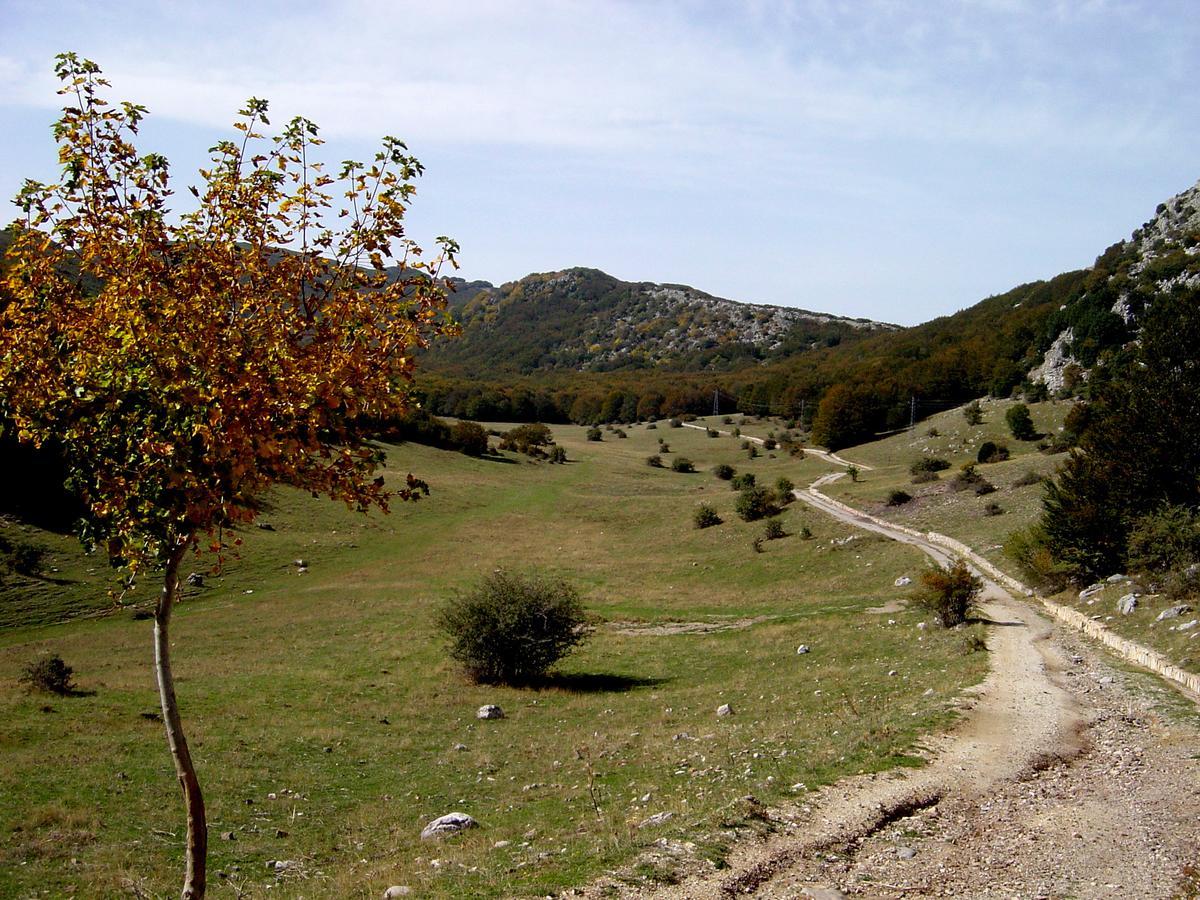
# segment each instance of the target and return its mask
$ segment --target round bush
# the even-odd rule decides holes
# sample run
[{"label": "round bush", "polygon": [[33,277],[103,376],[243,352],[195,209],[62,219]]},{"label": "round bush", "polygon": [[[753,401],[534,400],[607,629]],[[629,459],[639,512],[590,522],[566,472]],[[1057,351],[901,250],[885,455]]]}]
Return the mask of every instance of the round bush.
[{"label": "round bush", "polygon": [[942,569],[936,566],[928,568],[921,574],[921,588],[917,591],[915,599],[919,606],[933,613],[943,627],[949,628],[959,624],[978,612],[978,598],[982,588],[982,581],[973,575],[961,560],[949,569]]},{"label": "round bush", "polygon": [[586,439],[589,441],[602,441],[602,431],[597,427],[590,427],[586,433]]},{"label": "round bush", "polygon": [[692,473],[696,471],[691,460],[685,457],[677,457],[672,462],[671,467],[673,471],[683,473]]},{"label": "round bush", "polygon": [[886,502],[888,506],[900,506],[906,504],[912,500],[912,496],[902,490],[894,490],[890,492]]},{"label": "round bush", "polygon": [[693,517],[693,521],[696,528],[701,529],[721,524],[722,520],[713,507],[707,504],[701,504],[695,511]]},{"label": "round bush", "polygon": [[647,457],[646,464],[651,467],[663,468],[663,463],[659,454],[655,454]]},{"label": "round bush", "polygon": [[741,491],[735,505],[736,512],[745,521],[753,521],[775,515],[779,512],[775,499],[771,491],[765,488],[751,485]]},{"label": "round bush", "polygon": [[766,521],[763,537],[768,540],[780,539],[786,536],[786,533],[782,523],[779,518],[771,518]]},{"label": "round bush", "polygon": [[728,464],[723,463],[716,465],[713,469],[714,475],[719,479],[727,481],[733,479],[735,475],[735,471],[734,467]]},{"label": "round bush", "polygon": [[58,655],[46,656],[26,664],[19,681],[28,685],[31,689],[63,695],[71,694],[75,688],[72,682],[73,669]]},{"label": "round bush", "polygon": [[521,685],[542,678],[551,666],[586,639],[590,631],[578,592],[564,580],[534,575],[511,575],[502,571],[487,576],[473,590],[455,597],[439,611],[437,625],[450,639],[449,654],[464,666],[468,675],[477,682]]}]

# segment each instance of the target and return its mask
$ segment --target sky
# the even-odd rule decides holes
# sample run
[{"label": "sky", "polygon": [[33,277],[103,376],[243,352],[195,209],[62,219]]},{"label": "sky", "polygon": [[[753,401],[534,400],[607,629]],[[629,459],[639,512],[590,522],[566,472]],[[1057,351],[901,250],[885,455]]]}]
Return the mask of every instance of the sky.
[{"label": "sky", "polygon": [[400,136],[427,168],[408,218],[410,235],[425,243],[443,233],[459,240],[462,277],[502,283],[535,272],[590,265],[624,279],[688,284],[720,296],[915,325],[1024,283],[1083,266],[1152,216],[1156,205],[1200,180],[1200,20],[1194,0],[958,0],[713,0],[696,2],[536,0],[193,2],[0,0],[0,198],[13,197],[24,178],[56,178],[56,153],[50,130],[61,106],[52,72],[54,54],[70,49],[99,63],[112,84],[111,97],[149,106],[140,149],[169,157],[181,207],[209,146],[231,134],[235,113],[250,95],[269,99],[275,124],[301,114],[321,125],[327,160],[370,159],[383,135]]}]

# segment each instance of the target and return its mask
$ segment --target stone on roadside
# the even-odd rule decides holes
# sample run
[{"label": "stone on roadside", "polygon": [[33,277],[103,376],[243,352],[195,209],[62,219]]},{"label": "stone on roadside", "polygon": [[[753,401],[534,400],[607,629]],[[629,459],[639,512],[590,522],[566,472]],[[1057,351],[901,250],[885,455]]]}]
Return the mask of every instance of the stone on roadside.
[{"label": "stone on roadside", "polygon": [[719,717],[725,717],[734,715],[734,710],[730,704],[723,704],[717,708],[716,715]]},{"label": "stone on roadside", "polygon": [[1123,574],[1113,574],[1106,579],[1107,583],[1111,584],[1115,584],[1127,580],[1127,576]]},{"label": "stone on roadside", "polygon": [[453,835],[470,828],[477,827],[477,822],[469,815],[457,812],[453,812],[435,819],[427,824],[420,834],[422,839],[438,838]]},{"label": "stone on roadside", "polygon": [[1192,607],[1186,604],[1180,604],[1168,608],[1161,611],[1155,621],[1162,621],[1178,617],[1184,614],[1192,611]]},{"label": "stone on roadside", "polygon": [[500,706],[493,704],[487,704],[482,706],[477,711],[476,718],[483,720],[502,719],[506,716]]},{"label": "stone on roadside", "polygon": [[1079,592],[1079,598],[1081,601],[1089,598],[1103,591],[1105,587],[1105,583],[1094,583]]},{"label": "stone on roadside", "polygon": [[904,860],[909,860],[915,857],[916,852],[913,848],[905,846],[900,846],[896,848],[896,854],[899,859]]},{"label": "stone on roadside", "polygon": [[1136,594],[1130,593],[1122,596],[1117,603],[1117,611],[1122,615],[1129,615],[1134,612],[1138,605],[1138,598]]}]

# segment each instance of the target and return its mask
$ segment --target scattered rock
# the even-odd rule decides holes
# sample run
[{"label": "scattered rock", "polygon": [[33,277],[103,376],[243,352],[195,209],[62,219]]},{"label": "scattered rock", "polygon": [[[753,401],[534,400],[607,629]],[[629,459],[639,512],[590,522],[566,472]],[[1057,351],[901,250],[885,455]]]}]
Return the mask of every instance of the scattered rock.
[{"label": "scattered rock", "polygon": [[656,827],[666,823],[674,817],[674,813],[669,811],[663,811],[650,816],[639,823],[638,828]]},{"label": "scattered rock", "polygon": [[916,852],[913,848],[905,846],[900,846],[896,848],[896,854],[899,859],[904,860],[910,860],[916,856]]},{"label": "scattered rock", "polygon": [[470,828],[477,827],[478,823],[469,815],[457,812],[453,812],[435,819],[427,824],[420,834],[422,839],[438,838],[453,835]]},{"label": "scattered rock", "polygon": [[466,744],[460,743],[455,743],[452,748],[453,751],[462,752],[469,750]]},{"label": "scattered rock", "polygon": [[904,587],[910,585],[912,582],[911,578],[907,576],[901,576],[894,581],[894,587]]},{"label": "scattered rock", "polygon": [[235,832],[231,831],[220,832],[220,839],[227,841],[232,841],[236,840],[236,836]]},{"label": "scattered rock", "polygon": [[204,587],[204,576],[198,572],[192,572],[185,578],[185,583],[190,586],[197,587]]},{"label": "scattered rock", "polygon": [[1138,607],[1138,598],[1136,594],[1130,593],[1122,596],[1117,603],[1117,611],[1123,615],[1129,615]]},{"label": "scattered rock", "polygon": [[834,887],[824,886],[808,886],[801,890],[800,896],[809,900],[846,900],[846,895],[838,889]]},{"label": "scattered rock", "polygon": [[1114,584],[1122,582],[1127,580],[1127,576],[1123,574],[1115,574],[1110,576],[1106,579],[1107,583]]},{"label": "scattered rock", "polygon": [[412,893],[410,887],[405,885],[395,885],[386,889],[383,895],[384,900],[394,900],[394,898],[409,896]]},{"label": "scattered rock", "polygon": [[1179,631],[1184,631],[1189,630],[1196,626],[1200,621],[1195,619],[1194,619],[1190,621],[1179,625],[1176,630]]},{"label": "scattered rock", "polygon": [[266,531],[275,531],[274,526],[267,522],[257,522],[256,525],[259,529]]},{"label": "scattered rock", "polygon": [[730,704],[723,704],[717,708],[716,715],[719,717],[725,717],[734,715],[734,710]]},{"label": "scattered rock", "polygon": [[482,706],[477,710],[476,719],[486,720],[501,719],[506,716],[500,706],[492,704],[487,704]]},{"label": "scattered rock", "polygon": [[1161,611],[1155,621],[1161,621],[1178,617],[1186,613],[1191,612],[1193,608],[1186,604],[1180,604],[1168,608]]},{"label": "scattered rock", "polygon": [[301,558],[292,560],[292,565],[298,568],[308,568],[308,562]]},{"label": "scattered rock", "polygon": [[502,849],[509,846],[511,842],[507,840],[497,840],[493,845],[493,849]]},{"label": "scattered rock", "polygon": [[1079,596],[1080,601],[1085,600],[1103,591],[1105,587],[1105,583],[1095,583],[1080,591]]},{"label": "scattered rock", "polygon": [[887,674],[890,677],[894,677],[898,675],[898,671],[893,669],[894,670],[889,670]]},{"label": "scattered rock", "polygon": [[277,873],[283,873],[299,869],[299,863],[294,860],[269,860],[266,864],[267,868]]},{"label": "scattered rock", "polygon": [[810,648],[806,644],[802,644],[797,647],[796,654],[801,655],[806,654],[810,652]]}]

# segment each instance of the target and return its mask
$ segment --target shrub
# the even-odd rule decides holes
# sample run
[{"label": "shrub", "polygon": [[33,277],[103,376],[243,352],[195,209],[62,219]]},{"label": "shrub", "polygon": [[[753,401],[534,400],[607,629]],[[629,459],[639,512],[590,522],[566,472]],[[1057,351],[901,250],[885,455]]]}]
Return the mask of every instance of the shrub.
[{"label": "shrub", "polygon": [[858,467],[854,465],[847,466],[847,473],[850,477],[852,482],[859,482],[860,472]]},{"label": "shrub", "polygon": [[478,682],[516,685],[529,683],[543,676],[551,666],[584,640],[590,631],[582,604],[575,589],[563,580],[533,575],[513,575],[497,572],[487,576],[470,592],[456,596],[439,611],[437,624],[450,640],[449,654],[464,666],[469,677]]},{"label": "shrub", "polygon": [[795,486],[791,480],[785,476],[780,476],[777,480],[775,486],[775,490],[777,497],[781,503],[785,504],[789,503],[794,499],[793,494]]},{"label": "shrub", "polygon": [[743,439],[740,444],[740,448],[743,450],[748,450],[752,446],[750,441],[746,439]]},{"label": "shrub", "polygon": [[627,433],[621,428],[614,429],[615,436],[619,439],[627,439]]},{"label": "shrub", "polygon": [[1184,506],[1166,505],[1135,520],[1128,541],[1128,564],[1132,570],[1148,572],[1162,572],[1186,566],[1200,558],[1200,518],[1196,511]]},{"label": "shrub", "polygon": [[927,432],[927,436],[936,438],[940,436],[939,430],[935,427],[930,427]]},{"label": "shrub", "polygon": [[766,521],[763,535],[764,539],[769,540],[779,539],[787,536],[780,518],[771,518]]},{"label": "shrub", "polygon": [[731,425],[733,421],[731,416],[725,416],[722,420],[723,424]]},{"label": "shrub", "polygon": [[673,460],[671,465],[672,471],[682,473],[692,473],[696,471],[693,462],[685,457],[678,457]]},{"label": "shrub", "polygon": [[707,504],[703,504],[696,508],[693,517],[694,526],[698,529],[701,529],[721,524],[722,520],[713,507]]},{"label": "shrub", "polygon": [[1015,487],[1029,486],[1039,484],[1045,481],[1045,476],[1030,470],[1023,474],[1017,479],[1013,483]]},{"label": "shrub", "polygon": [[596,442],[602,441],[602,432],[598,427],[592,426],[586,433],[586,440]]},{"label": "shrub", "polygon": [[756,479],[754,473],[747,472],[734,476],[730,484],[734,490],[742,490],[755,485]]},{"label": "shrub", "polygon": [[645,427],[648,430],[657,430],[658,425],[654,422],[648,422]]},{"label": "shrub", "polygon": [[548,460],[551,464],[564,464],[567,460],[567,455],[565,450],[562,446],[556,445],[550,449]]},{"label": "shrub", "polygon": [[990,441],[986,441],[981,444],[977,454],[977,463],[993,463],[1005,461],[1010,458],[1010,452],[1007,446]]},{"label": "shrub", "polygon": [[773,437],[769,437],[764,440],[763,446],[765,450],[770,451],[776,449],[777,445],[777,440]]},{"label": "shrub", "polygon": [[978,496],[983,496],[995,492],[996,488],[993,484],[985,480],[984,480],[974,485],[974,493]]},{"label": "shrub", "polygon": [[482,456],[488,452],[488,433],[482,426],[475,422],[459,420],[451,428],[451,441],[458,446],[461,452],[469,456],[477,457]]},{"label": "shrub", "polygon": [[707,437],[711,438],[715,438],[719,437],[719,431],[711,428],[707,428],[706,433]]},{"label": "shrub", "polygon": [[747,454],[748,458],[752,459],[757,458],[759,454],[758,450],[756,446],[751,443],[747,450]]},{"label": "shrub", "polygon": [[960,559],[949,570],[934,566],[926,569],[920,576],[921,586],[915,597],[917,605],[933,613],[942,627],[949,628],[965,622],[968,617],[978,612],[978,597],[982,587],[980,579],[974,576]]},{"label": "shrub", "polygon": [[981,406],[978,400],[975,400],[963,407],[962,412],[967,425],[972,426],[976,426],[982,423],[983,418]]},{"label": "shrub", "polygon": [[733,437],[737,438],[741,436],[741,429],[737,427],[733,428],[731,433]]},{"label": "shrub", "polygon": [[802,540],[807,540],[812,539],[813,535],[812,531],[807,525],[803,525],[800,530],[799,535]]},{"label": "shrub", "polygon": [[985,516],[996,516],[1001,515],[1004,511],[1002,507],[996,502],[989,502],[984,508],[984,512]]},{"label": "shrub", "polygon": [[1025,580],[1041,591],[1052,594],[1064,589],[1068,584],[1069,567],[1057,561],[1049,547],[1045,531],[1038,525],[1016,531],[1010,534],[1004,545],[1005,555],[1014,560],[1021,569]]},{"label": "shrub", "polygon": [[682,428],[682,420],[676,417],[669,420],[669,427],[674,428]]},{"label": "shrub", "polygon": [[727,481],[733,479],[735,475],[735,471],[734,467],[728,464],[723,463],[716,465],[713,469],[713,473],[718,479]]},{"label": "shrub", "polygon": [[31,689],[61,695],[71,694],[75,690],[72,680],[73,669],[65,663],[61,656],[57,655],[39,658],[27,664],[23,670],[19,680]]},{"label": "shrub", "polygon": [[974,463],[966,463],[955,476],[950,483],[951,489],[957,492],[975,488],[975,486],[985,483],[985,479],[976,471]]},{"label": "shrub", "polygon": [[736,512],[745,521],[753,521],[775,515],[780,511],[776,504],[772,492],[765,488],[751,485],[742,489],[735,505]]},{"label": "shrub", "polygon": [[912,497],[905,491],[897,489],[890,492],[885,503],[891,507],[901,506],[911,501]]},{"label": "shrub", "polygon": [[757,553],[764,553],[763,544],[763,538],[760,536],[753,538],[752,545],[753,550]]},{"label": "shrub", "polygon": [[922,471],[912,475],[911,482],[914,484],[921,484],[940,480],[937,472],[926,471]]},{"label": "shrub", "polygon": [[658,454],[653,454],[646,459],[647,466],[658,468],[663,468],[663,462]]},{"label": "shrub", "polygon": [[44,548],[21,542],[11,542],[0,534],[0,565],[15,573],[28,576],[36,575],[41,568],[46,551]]},{"label": "shrub", "polygon": [[511,450],[533,456],[539,456],[543,455],[541,448],[553,443],[553,435],[548,426],[538,423],[528,423],[516,427],[502,434],[499,444],[501,450]]},{"label": "shrub", "polygon": [[669,444],[665,442],[660,442],[659,452],[663,454],[668,454],[671,452]]},{"label": "shrub", "polygon": [[1006,414],[1006,421],[1014,438],[1021,440],[1032,440],[1038,436],[1032,420],[1028,406],[1023,403],[1018,403],[1009,408]]},{"label": "shrub", "polygon": [[910,464],[910,473],[914,475],[922,473],[935,473],[950,468],[950,464],[947,460],[937,457],[922,457]]}]

